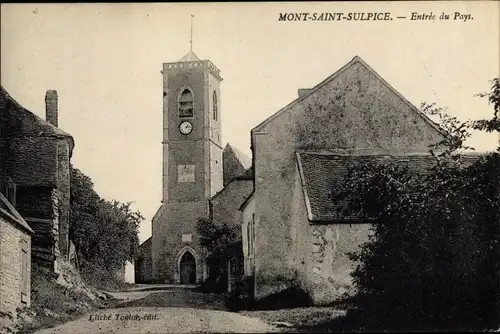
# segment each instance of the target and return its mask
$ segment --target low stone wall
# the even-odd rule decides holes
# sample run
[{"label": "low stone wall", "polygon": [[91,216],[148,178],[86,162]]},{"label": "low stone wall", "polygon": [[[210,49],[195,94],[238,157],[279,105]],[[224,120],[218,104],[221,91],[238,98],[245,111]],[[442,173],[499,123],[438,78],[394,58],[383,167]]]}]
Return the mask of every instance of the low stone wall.
[{"label": "low stone wall", "polygon": [[315,304],[326,304],[337,300],[346,295],[353,295],[355,291],[350,273],[355,269],[356,264],[348,258],[348,253],[359,250],[360,245],[367,241],[370,233],[371,224],[332,224],[330,225],[312,225],[312,258],[313,262],[312,285],[312,297]]}]

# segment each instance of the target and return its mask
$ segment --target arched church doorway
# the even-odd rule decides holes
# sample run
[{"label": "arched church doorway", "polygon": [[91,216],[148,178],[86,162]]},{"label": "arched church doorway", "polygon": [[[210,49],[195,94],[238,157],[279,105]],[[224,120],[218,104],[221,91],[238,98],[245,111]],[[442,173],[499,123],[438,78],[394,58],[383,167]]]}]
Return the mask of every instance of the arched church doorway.
[{"label": "arched church doorway", "polygon": [[180,262],[180,283],[183,284],[195,284],[196,282],[196,262],[194,257],[191,252],[187,251],[182,255]]}]

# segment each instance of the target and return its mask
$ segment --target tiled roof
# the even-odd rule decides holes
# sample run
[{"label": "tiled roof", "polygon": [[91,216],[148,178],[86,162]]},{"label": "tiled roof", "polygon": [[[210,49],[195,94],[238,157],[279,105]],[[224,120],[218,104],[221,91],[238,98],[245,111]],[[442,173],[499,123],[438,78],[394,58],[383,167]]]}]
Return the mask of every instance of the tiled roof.
[{"label": "tiled roof", "polygon": [[238,193],[243,197],[240,204],[244,202],[249,195],[253,192],[253,180],[251,179],[240,177],[238,177],[231,180],[231,182],[210,198],[210,202],[220,198],[224,197],[226,193],[228,193],[229,189],[236,188]]},{"label": "tiled roof", "polygon": [[65,138],[70,141],[71,150],[74,148],[74,141],[72,136],[46,121],[20,105],[16,100],[11,97],[3,87],[1,87],[0,96],[0,118],[1,122],[0,127],[0,132],[2,137],[50,137]]},{"label": "tiled roof", "polygon": [[21,228],[27,232],[31,234],[35,233],[26,221],[22,217],[7,199],[1,192],[0,194],[0,216],[7,221],[8,221]]},{"label": "tiled roof", "polygon": [[[436,160],[431,154],[397,155],[384,156],[382,155],[360,155],[360,156],[305,152],[296,153],[296,154],[308,215],[310,221],[349,222],[358,222],[363,220],[358,216],[341,216],[339,210],[345,203],[341,201],[334,202],[331,197],[334,190],[340,188],[350,168],[356,166],[369,162],[388,163],[393,163],[402,166],[408,166],[410,171],[421,172],[426,170],[435,165]],[[477,160],[482,154],[467,154],[463,156],[463,161],[467,164]]]}]

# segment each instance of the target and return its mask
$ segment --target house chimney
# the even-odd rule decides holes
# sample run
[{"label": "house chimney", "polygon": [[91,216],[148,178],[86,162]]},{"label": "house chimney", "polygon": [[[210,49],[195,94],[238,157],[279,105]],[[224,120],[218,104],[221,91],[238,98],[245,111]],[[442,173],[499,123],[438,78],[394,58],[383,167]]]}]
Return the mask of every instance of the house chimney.
[{"label": "house chimney", "polygon": [[58,98],[57,91],[55,90],[48,90],[46,93],[45,99],[46,111],[46,121],[57,127],[58,125]]}]

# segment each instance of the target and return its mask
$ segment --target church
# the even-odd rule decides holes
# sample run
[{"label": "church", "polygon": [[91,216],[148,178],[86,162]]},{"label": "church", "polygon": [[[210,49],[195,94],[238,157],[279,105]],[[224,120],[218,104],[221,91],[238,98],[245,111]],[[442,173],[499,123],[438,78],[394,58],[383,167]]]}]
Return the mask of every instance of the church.
[{"label": "church", "polygon": [[361,217],[341,217],[329,195],[343,178],[349,168],[368,160],[409,165],[418,169],[429,165],[433,160],[428,148],[445,138],[443,130],[401,95],[359,56],[353,58],[340,69],[312,88],[298,89],[297,98],[252,129],[250,134],[252,157],[251,161],[229,144],[223,149],[221,141],[220,84],[222,79],[219,69],[208,60],[201,60],[191,51],[177,62],[163,64],[163,201],[152,222],[152,237],[142,244],[136,264],[136,282],[195,284],[203,282],[207,277],[208,270],[196,231],[196,223],[200,217],[235,225],[241,230],[245,276],[251,278],[254,299],[259,300],[288,289],[297,287],[307,292],[315,304],[327,304],[354,292],[350,274],[356,265],[347,257],[369,238],[371,225]]},{"label": "church", "polygon": [[[141,244],[136,264],[136,283],[146,282],[184,284],[196,284],[204,281],[208,274],[204,251],[199,243],[196,227],[197,220],[215,215],[219,221],[235,224],[234,218],[238,208],[250,193],[252,189],[251,160],[231,145],[222,148],[221,135],[220,85],[223,80],[219,70],[210,60],[200,60],[192,50],[176,62],[164,63],[162,71],[163,79],[163,172],[162,203],[152,220],[152,237]],[[221,199],[229,199],[228,203]]]}]

